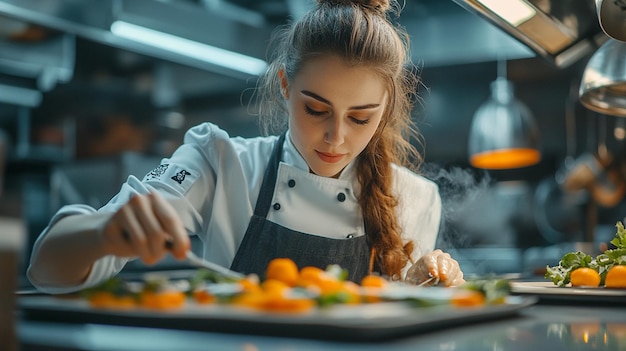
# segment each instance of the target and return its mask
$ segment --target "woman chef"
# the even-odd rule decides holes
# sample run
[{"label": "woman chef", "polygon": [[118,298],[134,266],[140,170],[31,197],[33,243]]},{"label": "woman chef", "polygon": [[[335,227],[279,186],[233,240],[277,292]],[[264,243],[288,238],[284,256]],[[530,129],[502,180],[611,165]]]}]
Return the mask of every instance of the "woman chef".
[{"label": "woman chef", "polygon": [[300,266],[312,265],[324,268],[330,264],[338,264],[349,271],[350,279],[358,281],[370,272],[376,272],[392,279],[420,282],[433,275],[448,287],[465,282],[458,263],[446,253],[434,249],[441,216],[441,202],[436,184],[404,168],[410,158],[422,160],[408,140],[414,129],[410,118],[417,79],[412,73],[406,34],[388,20],[389,0],[318,0],[317,7],[291,26],[277,33],[277,47],[268,70],[259,82],[260,109],[267,130],[287,125],[279,136],[249,138],[232,137],[215,125],[206,123],[191,128],[185,135],[184,144],[141,180],[130,176],[117,195],[99,210],[83,205],[71,205],[60,209],[35,243],[28,273],[29,279],[40,290],[52,293],[73,291],[97,284],[119,272],[129,259],[137,257],[149,264],[157,262],[168,253],[181,260],[190,248],[189,233],[198,235],[204,245],[203,255],[206,259],[241,272],[262,274],[271,258],[290,257]]}]

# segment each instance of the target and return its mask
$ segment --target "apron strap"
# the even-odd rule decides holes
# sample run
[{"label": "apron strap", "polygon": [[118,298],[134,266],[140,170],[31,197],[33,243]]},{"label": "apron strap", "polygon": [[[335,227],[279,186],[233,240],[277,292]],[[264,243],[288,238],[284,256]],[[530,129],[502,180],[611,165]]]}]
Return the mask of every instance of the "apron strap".
[{"label": "apron strap", "polygon": [[266,218],[270,208],[277,177],[278,167],[280,163],[286,132],[283,132],[279,137],[275,144],[269,161],[266,169],[258,198],[256,204],[254,214],[263,218]]}]

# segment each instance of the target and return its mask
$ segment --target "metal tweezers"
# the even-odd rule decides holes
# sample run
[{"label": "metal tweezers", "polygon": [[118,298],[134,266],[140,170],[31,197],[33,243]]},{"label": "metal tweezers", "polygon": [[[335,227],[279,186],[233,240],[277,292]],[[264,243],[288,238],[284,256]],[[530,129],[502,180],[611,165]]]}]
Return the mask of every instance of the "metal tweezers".
[{"label": "metal tweezers", "polygon": [[186,258],[188,262],[195,266],[200,267],[207,269],[224,277],[239,280],[243,279],[245,277],[243,274],[236,272],[214,263],[208,261],[196,255],[189,249],[186,253]]}]

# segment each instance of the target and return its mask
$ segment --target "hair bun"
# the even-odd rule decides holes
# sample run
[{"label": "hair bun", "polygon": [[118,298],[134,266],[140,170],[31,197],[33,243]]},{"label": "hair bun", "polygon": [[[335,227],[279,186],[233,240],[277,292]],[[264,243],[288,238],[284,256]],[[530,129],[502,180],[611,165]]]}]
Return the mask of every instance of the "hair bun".
[{"label": "hair bun", "polygon": [[360,6],[366,9],[374,10],[382,14],[386,13],[391,7],[390,0],[316,0],[319,5],[326,3],[338,5],[346,5],[355,4]]}]

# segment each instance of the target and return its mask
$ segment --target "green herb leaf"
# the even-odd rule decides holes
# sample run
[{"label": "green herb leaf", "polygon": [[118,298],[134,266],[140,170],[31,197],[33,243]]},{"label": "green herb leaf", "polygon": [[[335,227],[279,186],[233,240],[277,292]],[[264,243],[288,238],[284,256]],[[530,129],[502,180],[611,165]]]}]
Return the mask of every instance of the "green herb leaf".
[{"label": "green herb leaf", "polygon": [[556,286],[564,286],[570,283],[570,278],[571,272],[578,268],[585,267],[591,268],[598,271],[598,265],[595,259],[588,254],[579,251],[567,253],[563,256],[558,265],[553,267],[547,266],[546,271],[545,278],[550,279]]},{"label": "green herb leaf", "polygon": [[466,283],[462,285],[462,288],[470,290],[477,291],[483,294],[485,298],[486,303],[492,303],[497,302],[503,298],[509,295],[511,291],[511,287],[510,283],[508,279],[487,278],[485,279],[478,279],[470,280],[466,281]]},{"label": "green herb leaf", "polygon": [[85,289],[80,292],[81,295],[87,298],[97,292],[108,292],[118,296],[134,295],[135,294],[130,288],[129,284],[118,276],[114,276],[95,286]]},{"label": "green herb leaf", "polygon": [[614,239],[609,242],[613,244],[614,245],[615,245],[617,249],[626,249],[626,230],[622,222],[618,221],[616,224],[617,231]]},{"label": "green herb leaf", "polygon": [[345,281],[347,278],[349,274],[348,270],[343,268],[340,266],[336,264],[331,264],[333,265],[328,265],[326,269],[326,273],[340,281]]},{"label": "green herb leaf", "polygon": [[626,265],[626,248],[617,248],[619,249],[614,249],[606,250],[603,255],[599,255],[599,257],[602,256],[606,256],[607,265]]}]

